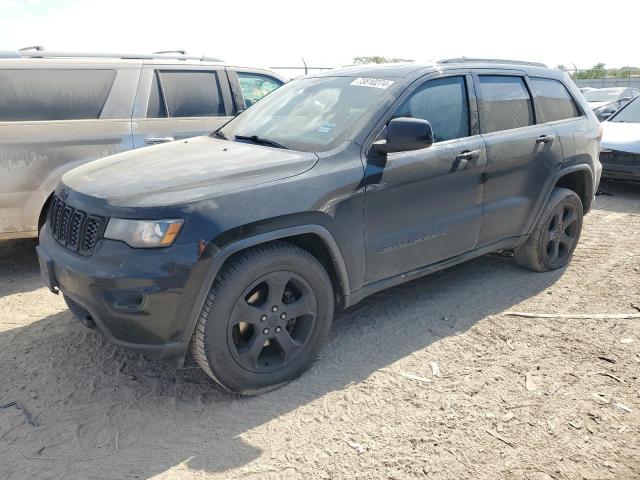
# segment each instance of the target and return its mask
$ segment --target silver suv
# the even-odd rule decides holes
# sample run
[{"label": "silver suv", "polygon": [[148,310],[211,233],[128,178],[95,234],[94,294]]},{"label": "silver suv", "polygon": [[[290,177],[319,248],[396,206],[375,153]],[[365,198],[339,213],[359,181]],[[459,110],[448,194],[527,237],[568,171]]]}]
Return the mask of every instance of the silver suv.
[{"label": "silver suv", "polygon": [[283,78],[268,70],[231,66],[215,58],[186,56],[183,52],[140,55],[57,53],[37,51],[0,52],[0,239],[34,237],[45,220],[49,200],[63,173],[81,164],[116,153],[150,145],[191,137],[214,131],[238,113],[284,83]]}]

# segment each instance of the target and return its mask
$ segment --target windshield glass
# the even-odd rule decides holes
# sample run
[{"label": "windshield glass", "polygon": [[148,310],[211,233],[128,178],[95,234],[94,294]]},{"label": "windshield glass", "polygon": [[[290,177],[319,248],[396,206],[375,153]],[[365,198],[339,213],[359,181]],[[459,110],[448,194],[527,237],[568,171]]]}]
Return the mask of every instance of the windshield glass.
[{"label": "windshield glass", "polygon": [[293,80],[266,96],[230,122],[220,130],[230,141],[237,137],[253,137],[256,143],[271,141],[290,149],[311,152],[319,152],[333,149],[345,140],[350,139],[380,106],[396,87],[398,83],[391,80],[347,77],[322,77]]},{"label": "windshield glass", "polygon": [[612,118],[608,121],[617,122],[640,123],[640,102],[637,97],[634,101],[630,102],[626,107],[621,110]]},{"label": "windshield glass", "polygon": [[584,96],[588,102],[604,102],[615,101],[618,97],[622,91],[622,89],[612,88],[614,89],[600,89],[584,92]]}]

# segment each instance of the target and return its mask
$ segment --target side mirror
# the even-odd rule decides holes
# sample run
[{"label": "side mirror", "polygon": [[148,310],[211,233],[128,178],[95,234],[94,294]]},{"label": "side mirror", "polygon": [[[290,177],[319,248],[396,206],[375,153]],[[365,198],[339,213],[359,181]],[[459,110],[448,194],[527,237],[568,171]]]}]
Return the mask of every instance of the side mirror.
[{"label": "side mirror", "polygon": [[376,151],[383,153],[389,153],[416,150],[430,147],[433,143],[433,134],[431,124],[427,121],[422,119],[406,117],[399,117],[393,119],[388,123],[387,128],[386,139],[374,142],[373,146]]},{"label": "side mirror", "polygon": [[615,112],[610,111],[607,111],[603,112],[598,115],[599,119],[603,120],[609,118]]}]

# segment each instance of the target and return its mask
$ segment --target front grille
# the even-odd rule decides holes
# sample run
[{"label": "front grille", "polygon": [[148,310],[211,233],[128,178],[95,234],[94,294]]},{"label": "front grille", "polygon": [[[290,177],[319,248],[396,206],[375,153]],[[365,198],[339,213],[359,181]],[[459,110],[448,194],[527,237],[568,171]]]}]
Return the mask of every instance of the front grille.
[{"label": "front grille", "polygon": [[600,160],[603,165],[610,164],[608,165],[629,166],[640,166],[640,154],[630,153],[617,150],[613,150],[609,151],[604,151],[600,153]]},{"label": "front grille", "polygon": [[52,199],[49,211],[49,224],[53,237],[57,242],[66,247],[83,255],[91,256],[96,244],[101,237],[106,225],[106,218],[99,216],[89,214],[81,210],[76,209],[66,203],[55,194]]}]

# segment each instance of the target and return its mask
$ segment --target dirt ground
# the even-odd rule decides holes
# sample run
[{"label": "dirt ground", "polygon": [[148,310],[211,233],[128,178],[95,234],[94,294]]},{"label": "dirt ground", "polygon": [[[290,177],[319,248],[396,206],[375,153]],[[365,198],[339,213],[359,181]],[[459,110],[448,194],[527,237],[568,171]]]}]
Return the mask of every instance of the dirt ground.
[{"label": "dirt ground", "polygon": [[638,314],[640,310],[640,186],[604,184],[601,189],[614,195],[599,195],[594,210],[586,218],[582,239],[572,263],[565,271],[537,274],[520,269],[509,259],[494,254],[376,295],[340,316],[320,359],[307,374],[282,389],[256,398],[239,398],[219,391],[196,369],[182,371],[115,348],[71,317],[62,300],[43,289],[31,240],[0,244],[0,407],[15,400],[29,415],[13,406],[0,409],[0,479],[298,478],[567,479],[640,479],[640,319],[572,318],[528,318],[506,315],[507,311],[553,314]]}]

